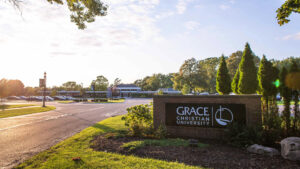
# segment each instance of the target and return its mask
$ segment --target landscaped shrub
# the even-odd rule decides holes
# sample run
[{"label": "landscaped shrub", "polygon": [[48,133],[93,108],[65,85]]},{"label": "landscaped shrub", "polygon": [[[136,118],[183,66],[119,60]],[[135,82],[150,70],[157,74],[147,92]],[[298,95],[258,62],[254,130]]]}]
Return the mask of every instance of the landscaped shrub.
[{"label": "landscaped shrub", "polygon": [[234,146],[241,147],[246,147],[253,144],[260,144],[261,142],[262,129],[258,127],[258,128],[253,127],[249,127],[245,125],[237,123],[233,123],[232,125],[228,126],[229,127],[225,130],[226,132],[226,141],[230,144]]},{"label": "landscaped shrub", "polygon": [[99,102],[108,102],[108,99],[106,98],[102,98],[97,101]]},{"label": "landscaped shrub", "polygon": [[127,107],[128,114],[122,117],[122,121],[123,119],[125,121],[125,125],[129,127],[130,134],[134,136],[144,136],[148,135],[153,134],[153,108],[152,104],[146,104],[142,105],[139,105],[128,108]]},{"label": "landscaped shrub", "polygon": [[159,139],[164,139],[165,138],[167,134],[167,130],[166,126],[161,124],[157,129],[154,134],[155,134],[155,137]]}]

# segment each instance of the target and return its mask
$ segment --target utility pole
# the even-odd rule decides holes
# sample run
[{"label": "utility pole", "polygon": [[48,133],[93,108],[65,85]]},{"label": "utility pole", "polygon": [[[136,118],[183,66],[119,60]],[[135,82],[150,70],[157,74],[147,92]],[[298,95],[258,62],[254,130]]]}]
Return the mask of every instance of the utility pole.
[{"label": "utility pole", "polygon": [[43,95],[43,107],[45,107],[46,93],[46,72],[44,72],[44,81],[43,79],[44,83],[43,88],[44,86]]}]

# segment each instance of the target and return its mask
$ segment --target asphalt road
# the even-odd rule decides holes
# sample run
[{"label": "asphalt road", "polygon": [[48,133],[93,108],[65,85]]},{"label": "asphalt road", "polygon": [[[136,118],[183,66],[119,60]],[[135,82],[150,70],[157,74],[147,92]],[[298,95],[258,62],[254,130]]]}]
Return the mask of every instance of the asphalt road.
[{"label": "asphalt road", "polygon": [[56,106],[56,110],[52,111],[34,114],[5,118],[0,118],[0,168],[11,168],[14,166],[40,152],[47,149],[61,141],[100,121],[112,116],[118,115],[126,113],[126,108],[135,105],[143,104],[151,102],[153,99],[128,99],[123,103],[90,104],[78,103],[64,104],[53,102],[47,104]]}]

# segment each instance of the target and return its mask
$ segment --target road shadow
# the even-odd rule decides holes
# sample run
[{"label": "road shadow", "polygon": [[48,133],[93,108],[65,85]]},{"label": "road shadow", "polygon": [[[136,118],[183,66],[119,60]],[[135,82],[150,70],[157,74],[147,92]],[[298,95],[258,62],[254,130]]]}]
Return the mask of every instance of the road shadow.
[{"label": "road shadow", "polygon": [[109,127],[108,126],[97,123],[95,124],[91,127],[103,130],[105,132],[116,132],[117,130],[113,128]]}]

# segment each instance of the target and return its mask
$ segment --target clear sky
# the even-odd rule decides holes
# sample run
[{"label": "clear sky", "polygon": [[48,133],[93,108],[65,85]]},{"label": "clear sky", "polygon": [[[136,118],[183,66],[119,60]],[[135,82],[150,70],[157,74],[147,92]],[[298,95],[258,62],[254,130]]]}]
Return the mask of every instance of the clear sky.
[{"label": "clear sky", "polygon": [[112,83],[115,78],[119,78],[126,83],[130,83],[139,78],[156,73],[164,73],[177,72],[181,64],[187,59],[193,57],[197,59],[203,59],[209,57],[217,57],[223,54],[228,55],[238,50],[243,50],[245,43],[249,42],[254,53],[261,57],[263,53],[269,58],[281,59],[291,56],[300,57],[300,14],[292,14],[290,23],[281,27],[277,24],[275,11],[285,1],[281,0],[154,0],[106,0],[109,6],[108,16],[102,17],[97,17],[95,22],[87,25],[87,30],[78,30],[75,24],[70,22],[67,6],[51,5],[45,0],[25,0],[21,7],[22,15],[9,4],[2,1],[0,5],[0,49],[1,53],[0,78],[21,79],[26,86],[38,86],[38,78],[42,78],[44,70],[48,75],[48,86],[59,85],[67,81],[75,81],[86,86],[98,75],[104,75]]}]

